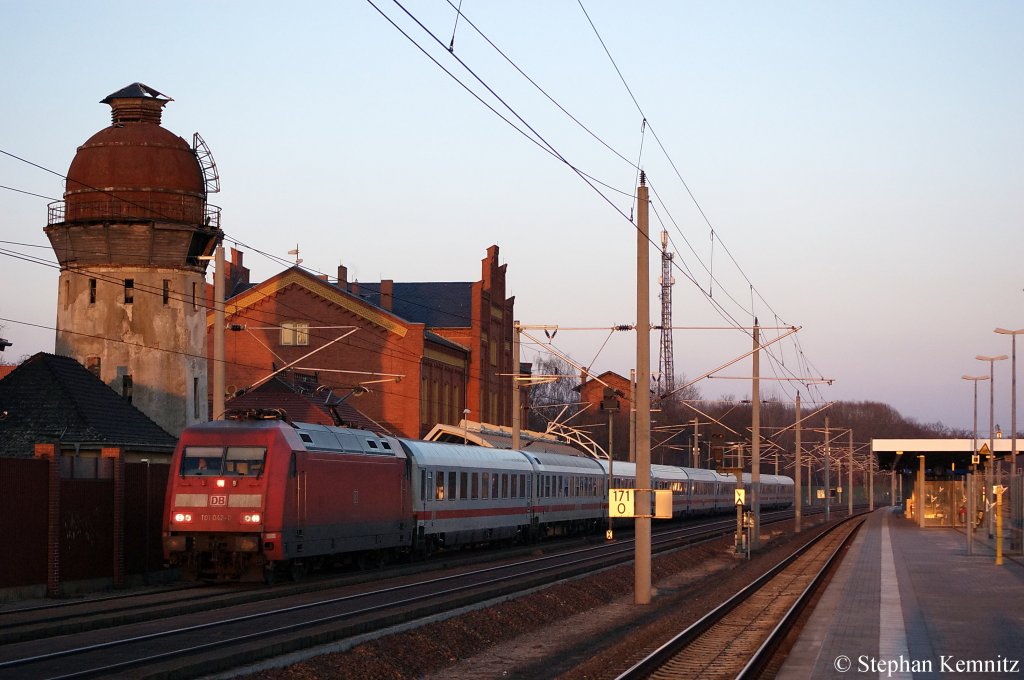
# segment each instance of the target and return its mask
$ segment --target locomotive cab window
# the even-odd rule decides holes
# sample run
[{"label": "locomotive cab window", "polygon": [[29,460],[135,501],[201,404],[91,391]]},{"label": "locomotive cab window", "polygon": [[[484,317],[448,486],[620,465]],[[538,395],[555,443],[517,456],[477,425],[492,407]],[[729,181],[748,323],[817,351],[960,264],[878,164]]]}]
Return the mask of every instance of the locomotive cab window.
[{"label": "locomotive cab window", "polygon": [[266,449],[262,447],[228,447],[225,462],[225,468],[226,474],[242,476],[259,477],[263,472]]},{"label": "locomotive cab window", "polygon": [[185,448],[182,458],[180,474],[184,476],[200,476],[219,475],[223,474],[224,449],[220,447],[199,447],[194,446]]},{"label": "locomotive cab window", "polygon": [[181,463],[180,475],[185,476],[240,476],[259,477],[263,472],[266,450],[262,447],[225,447],[200,447],[192,446],[185,448]]}]

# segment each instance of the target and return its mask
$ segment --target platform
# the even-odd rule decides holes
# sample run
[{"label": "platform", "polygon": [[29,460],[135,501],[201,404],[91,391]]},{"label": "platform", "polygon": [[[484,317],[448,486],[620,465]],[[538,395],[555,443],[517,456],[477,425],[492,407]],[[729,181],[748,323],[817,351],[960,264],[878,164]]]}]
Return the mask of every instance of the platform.
[{"label": "platform", "polygon": [[920,528],[888,507],[871,512],[776,678],[786,680],[833,678],[949,678],[965,676],[979,678],[1024,677],[1024,566],[1016,559],[1004,559],[1004,564],[996,567],[994,552],[986,543],[975,543],[974,555],[968,556],[964,534],[951,528]]}]

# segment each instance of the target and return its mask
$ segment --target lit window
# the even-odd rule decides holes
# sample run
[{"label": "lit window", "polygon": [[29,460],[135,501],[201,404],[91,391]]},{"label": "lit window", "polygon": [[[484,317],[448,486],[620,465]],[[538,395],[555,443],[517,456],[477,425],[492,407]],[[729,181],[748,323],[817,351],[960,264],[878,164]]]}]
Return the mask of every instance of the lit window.
[{"label": "lit window", "polygon": [[308,322],[284,322],[281,326],[281,345],[286,346],[309,346]]}]

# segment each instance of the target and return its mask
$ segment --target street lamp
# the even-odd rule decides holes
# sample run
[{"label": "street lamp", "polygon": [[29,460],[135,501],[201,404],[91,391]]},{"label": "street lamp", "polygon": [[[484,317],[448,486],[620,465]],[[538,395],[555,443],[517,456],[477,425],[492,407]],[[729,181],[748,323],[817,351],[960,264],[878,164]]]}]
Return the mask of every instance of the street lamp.
[{"label": "street lamp", "polygon": [[1017,473],[1016,462],[1017,449],[1016,438],[1017,431],[1016,426],[1016,415],[1017,411],[1016,402],[1016,336],[1020,334],[1024,334],[1024,329],[1010,330],[1002,328],[997,328],[993,331],[998,334],[1011,335],[1011,380],[1012,382],[1011,403],[1011,478]]},{"label": "street lamp", "polygon": [[[973,432],[972,459],[978,452],[977,441],[978,437],[977,414],[977,385],[978,381],[990,380],[990,376],[971,376],[964,374],[962,379],[974,382]],[[968,533],[969,541],[972,533],[970,530],[974,522],[974,517],[966,518],[968,522]],[[967,494],[968,498],[974,498],[973,489],[968,489]],[[987,506],[988,490],[984,489],[983,497]],[[969,546],[969,555],[970,553],[970,544]]]},{"label": "street lamp", "polygon": [[[994,362],[1010,358],[1006,355],[990,356],[983,355],[976,355],[977,360],[990,362],[990,416],[989,439],[990,456],[991,464],[989,465],[988,480],[989,487],[992,487],[995,481],[993,469],[996,458],[994,447]],[[991,532],[991,522],[990,524],[990,534]]]}]

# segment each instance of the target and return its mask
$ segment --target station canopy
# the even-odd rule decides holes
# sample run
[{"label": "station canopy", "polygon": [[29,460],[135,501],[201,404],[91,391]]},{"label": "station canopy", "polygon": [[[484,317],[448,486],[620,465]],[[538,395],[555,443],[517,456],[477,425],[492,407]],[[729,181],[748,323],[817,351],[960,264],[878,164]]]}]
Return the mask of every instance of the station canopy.
[{"label": "station canopy", "polygon": [[[971,464],[972,453],[979,451],[985,446],[990,446],[989,439],[957,438],[959,439],[872,439],[872,451],[876,458],[879,470],[892,470],[894,465],[901,468],[916,468],[918,464],[917,459],[918,455],[924,455],[929,468],[937,466],[949,469],[967,469]],[[991,448],[999,459],[1010,457],[1012,439],[997,438],[992,441]],[[1024,440],[1018,440],[1018,457]]]}]

